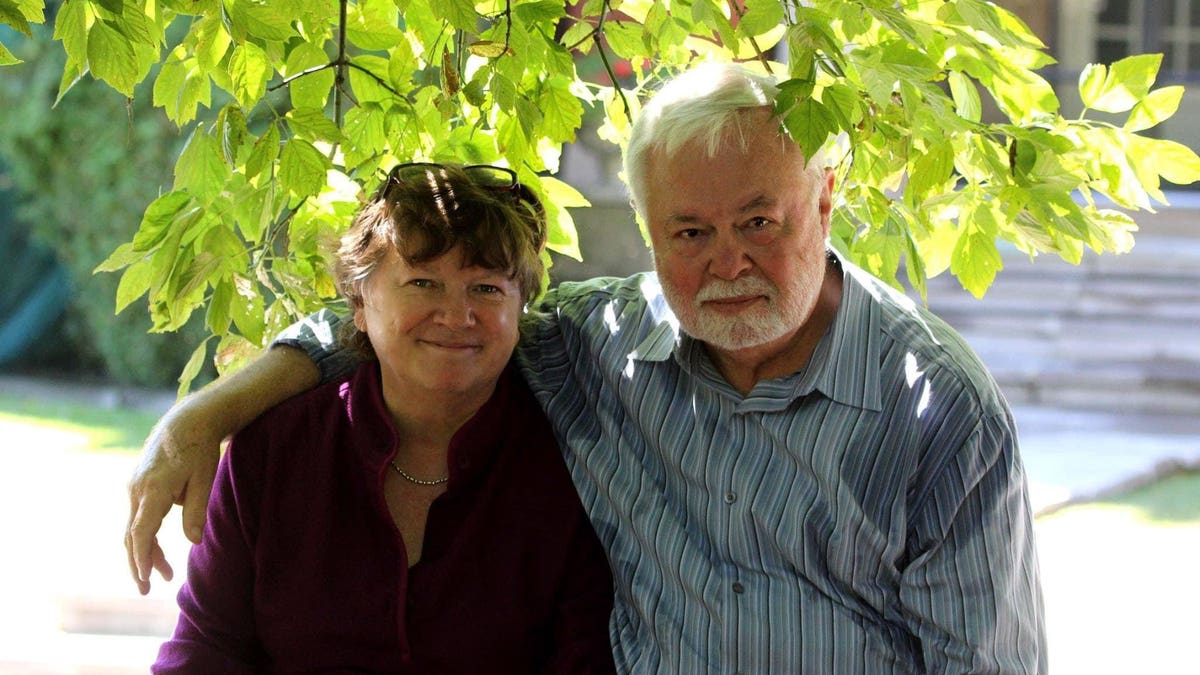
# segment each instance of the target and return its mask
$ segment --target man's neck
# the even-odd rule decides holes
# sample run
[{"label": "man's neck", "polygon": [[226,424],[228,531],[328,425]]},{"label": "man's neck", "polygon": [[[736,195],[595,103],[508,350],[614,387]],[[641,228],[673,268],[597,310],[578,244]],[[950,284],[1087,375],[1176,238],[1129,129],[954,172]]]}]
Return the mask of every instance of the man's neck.
[{"label": "man's neck", "polygon": [[706,344],[705,348],[720,373],[743,396],[748,394],[758,382],[794,374],[806,366],[825,332],[833,322],[840,305],[843,281],[841,266],[831,262],[827,266],[819,296],[808,318],[794,331],[766,344],[738,350],[722,350]]}]

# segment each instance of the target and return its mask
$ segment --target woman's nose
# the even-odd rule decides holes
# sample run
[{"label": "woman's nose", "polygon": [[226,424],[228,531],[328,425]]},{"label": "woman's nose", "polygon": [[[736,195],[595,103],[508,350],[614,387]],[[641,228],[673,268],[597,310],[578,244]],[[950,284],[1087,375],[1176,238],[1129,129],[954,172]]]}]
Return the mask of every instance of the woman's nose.
[{"label": "woman's nose", "polygon": [[466,293],[450,293],[445,296],[440,304],[438,316],[446,325],[456,328],[470,327],[475,324],[476,318],[475,311],[471,301]]}]

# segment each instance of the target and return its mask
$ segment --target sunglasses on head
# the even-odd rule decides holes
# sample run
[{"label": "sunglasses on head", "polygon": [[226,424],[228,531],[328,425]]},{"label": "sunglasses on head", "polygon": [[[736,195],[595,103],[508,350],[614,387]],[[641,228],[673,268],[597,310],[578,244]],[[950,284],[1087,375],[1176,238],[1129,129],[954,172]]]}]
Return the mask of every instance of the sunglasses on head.
[{"label": "sunglasses on head", "polygon": [[[467,165],[460,168],[475,185],[490,191],[511,194],[515,203],[524,202],[530,205],[536,213],[541,213],[543,209],[539,199],[530,189],[519,182],[515,171],[509,168],[490,165]],[[384,197],[392,185],[398,185],[417,180],[429,181],[436,180],[445,174],[447,167],[438,163],[420,162],[399,164],[390,170],[382,187]]]}]

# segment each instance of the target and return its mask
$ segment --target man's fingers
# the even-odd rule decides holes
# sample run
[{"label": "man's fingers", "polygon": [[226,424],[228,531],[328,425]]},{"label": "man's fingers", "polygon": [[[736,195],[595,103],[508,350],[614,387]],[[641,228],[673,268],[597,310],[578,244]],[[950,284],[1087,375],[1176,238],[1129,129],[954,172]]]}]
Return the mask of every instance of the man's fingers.
[{"label": "man's fingers", "polygon": [[150,586],[148,580],[143,580],[136,563],[132,541],[131,529],[127,526],[125,537],[125,546],[127,553],[127,559],[131,575],[134,580],[140,594],[145,595],[149,592]]},{"label": "man's fingers", "polygon": [[173,578],[173,569],[167,560],[165,554],[156,540],[151,554],[152,564],[155,570],[157,570],[162,578],[166,581],[171,581]]},{"label": "man's fingers", "polygon": [[200,544],[206,521],[206,512],[208,500],[215,476],[215,466],[197,467],[190,480],[184,494],[182,504],[183,508],[182,521],[185,534],[193,544]]},{"label": "man's fingers", "polygon": [[[126,537],[126,544],[132,571],[141,591],[145,593],[148,588],[155,550],[162,555],[156,539],[156,534],[160,528],[164,517],[174,503],[169,495],[153,490],[147,490],[138,497],[138,491],[131,491],[131,518]],[[146,590],[142,590],[144,582]]]}]

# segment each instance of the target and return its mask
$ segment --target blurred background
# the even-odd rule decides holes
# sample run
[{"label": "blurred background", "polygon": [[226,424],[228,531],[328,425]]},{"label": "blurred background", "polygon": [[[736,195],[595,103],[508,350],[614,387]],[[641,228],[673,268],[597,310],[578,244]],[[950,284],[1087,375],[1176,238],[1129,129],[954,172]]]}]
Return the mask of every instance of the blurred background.
[{"label": "blurred background", "polygon": [[[151,335],[144,301],[113,315],[118,276],[91,271],[135,231],[144,207],[171,182],[173,164],[185,138],[148,105],[150,90],[140,91],[131,104],[105,86],[82,80],[52,109],[62,70],[62,50],[43,29],[34,40],[3,38],[26,63],[0,70],[0,457],[6,470],[0,473],[0,673],[143,673],[173,625],[177,584],[157,580],[149,597],[138,596],[130,580],[121,539],[129,508],[125,488],[146,432],[174,398],[175,378],[204,335],[201,317],[177,334]],[[975,300],[947,276],[929,283],[928,305],[962,331],[993,371],[1016,410],[1035,505],[1051,638],[1051,662],[1055,673],[1200,673],[1194,637],[1200,633],[1200,292],[1200,190],[1188,185],[1167,190],[1171,206],[1137,217],[1140,227],[1133,252],[1122,256],[1088,256],[1076,267],[1045,256],[1033,261],[1012,250],[1003,251],[1005,267],[984,300]],[[1077,79],[1083,65],[1149,51],[1165,54],[1159,85],[1180,83],[1189,87],[1179,113],[1151,133],[1200,149],[1200,0],[1009,0],[998,3],[1022,16],[1060,62],[1046,74],[1057,85],[1066,116],[1078,111]],[[556,280],[648,270],[651,261],[629,213],[614,149],[585,130],[563,159],[563,177],[586,194],[596,206],[576,214],[586,263],[556,258]],[[163,529],[162,544],[182,577],[187,549],[174,511]]]}]

